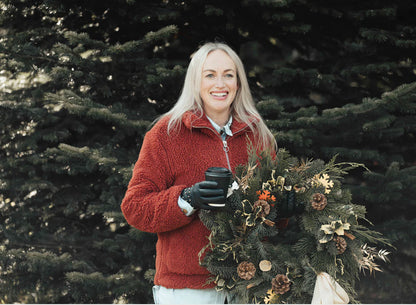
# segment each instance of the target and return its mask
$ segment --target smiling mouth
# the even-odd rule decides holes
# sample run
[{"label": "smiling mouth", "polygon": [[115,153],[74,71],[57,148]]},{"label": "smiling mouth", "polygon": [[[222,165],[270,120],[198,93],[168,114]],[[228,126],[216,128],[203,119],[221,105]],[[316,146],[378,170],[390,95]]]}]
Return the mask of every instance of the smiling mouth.
[{"label": "smiling mouth", "polygon": [[224,98],[228,96],[228,92],[210,92],[210,93],[213,97],[220,98]]}]

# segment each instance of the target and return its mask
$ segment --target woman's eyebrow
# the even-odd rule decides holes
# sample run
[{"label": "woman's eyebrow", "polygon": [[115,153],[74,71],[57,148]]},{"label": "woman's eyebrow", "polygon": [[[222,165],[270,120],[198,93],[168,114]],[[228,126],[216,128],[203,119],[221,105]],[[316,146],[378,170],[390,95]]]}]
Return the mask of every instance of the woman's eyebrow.
[{"label": "woman's eyebrow", "polygon": [[[203,70],[203,72],[216,72],[216,70],[212,69],[207,69]],[[234,72],[234,69],[227,69],[223,71],[225,72],[229,72],[230,71]]]}]

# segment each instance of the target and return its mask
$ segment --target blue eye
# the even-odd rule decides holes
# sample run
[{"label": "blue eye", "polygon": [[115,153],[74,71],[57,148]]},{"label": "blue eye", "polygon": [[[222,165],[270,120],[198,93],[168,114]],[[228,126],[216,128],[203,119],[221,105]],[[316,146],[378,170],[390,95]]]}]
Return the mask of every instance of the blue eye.
[{"label": "blue eye", "polygon": [[232,78],[235,76],[232,74],[226,74],[225,77],[228,78]]},{"label": "blue eye", "polygon": [[214,78],[214,75],[212,74],[208,74],[204,76],[207,78]]}]

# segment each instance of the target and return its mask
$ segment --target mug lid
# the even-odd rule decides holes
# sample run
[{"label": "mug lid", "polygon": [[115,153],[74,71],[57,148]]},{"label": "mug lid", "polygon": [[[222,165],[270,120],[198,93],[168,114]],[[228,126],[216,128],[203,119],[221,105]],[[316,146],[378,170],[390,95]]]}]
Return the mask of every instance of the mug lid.
[{"label": "mug lid", "polygon": [[207,169],[207,172],[220,173],[229,173],[230,171],[229,169],[222,167],[211,167]]}]

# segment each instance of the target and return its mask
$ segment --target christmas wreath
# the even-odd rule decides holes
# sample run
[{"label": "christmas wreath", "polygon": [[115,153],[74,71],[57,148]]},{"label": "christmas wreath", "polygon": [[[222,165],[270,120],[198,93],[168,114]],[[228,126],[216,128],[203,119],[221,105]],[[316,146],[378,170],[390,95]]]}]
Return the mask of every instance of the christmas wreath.
[{"label": "christmas wreath", "polygon": [[[362,270],[380,271],[376,259],[387,261],[388,252],[384,250],[377,251],[374,245],[389,243],[381,234],[367,227],[370,223],[365,217],[366,210],[364,206],[351,203],[351,193],[342,187],[340,180],[352,169],[363,166],[355,163],[336,163],[335,157],[327,163],[320,160],[301,160],[290,155],[288,151],[281,148],[273,159],[268,152],[257,153],[251,148],[249,152],[249,163],[237,168],[232,189],[230,189],[225,208],[215,211],[200,211],[200,219],[211,232],[208,243],[200,252],[200,263],[210,271],[217,290],[227,290],[235,297],[234,301],[241,303],[294,303],[337,302],[356,302],[355,282]],[[301,207],[299,213],[291,218],[286,228],[280,229],[282,205]]]}]

